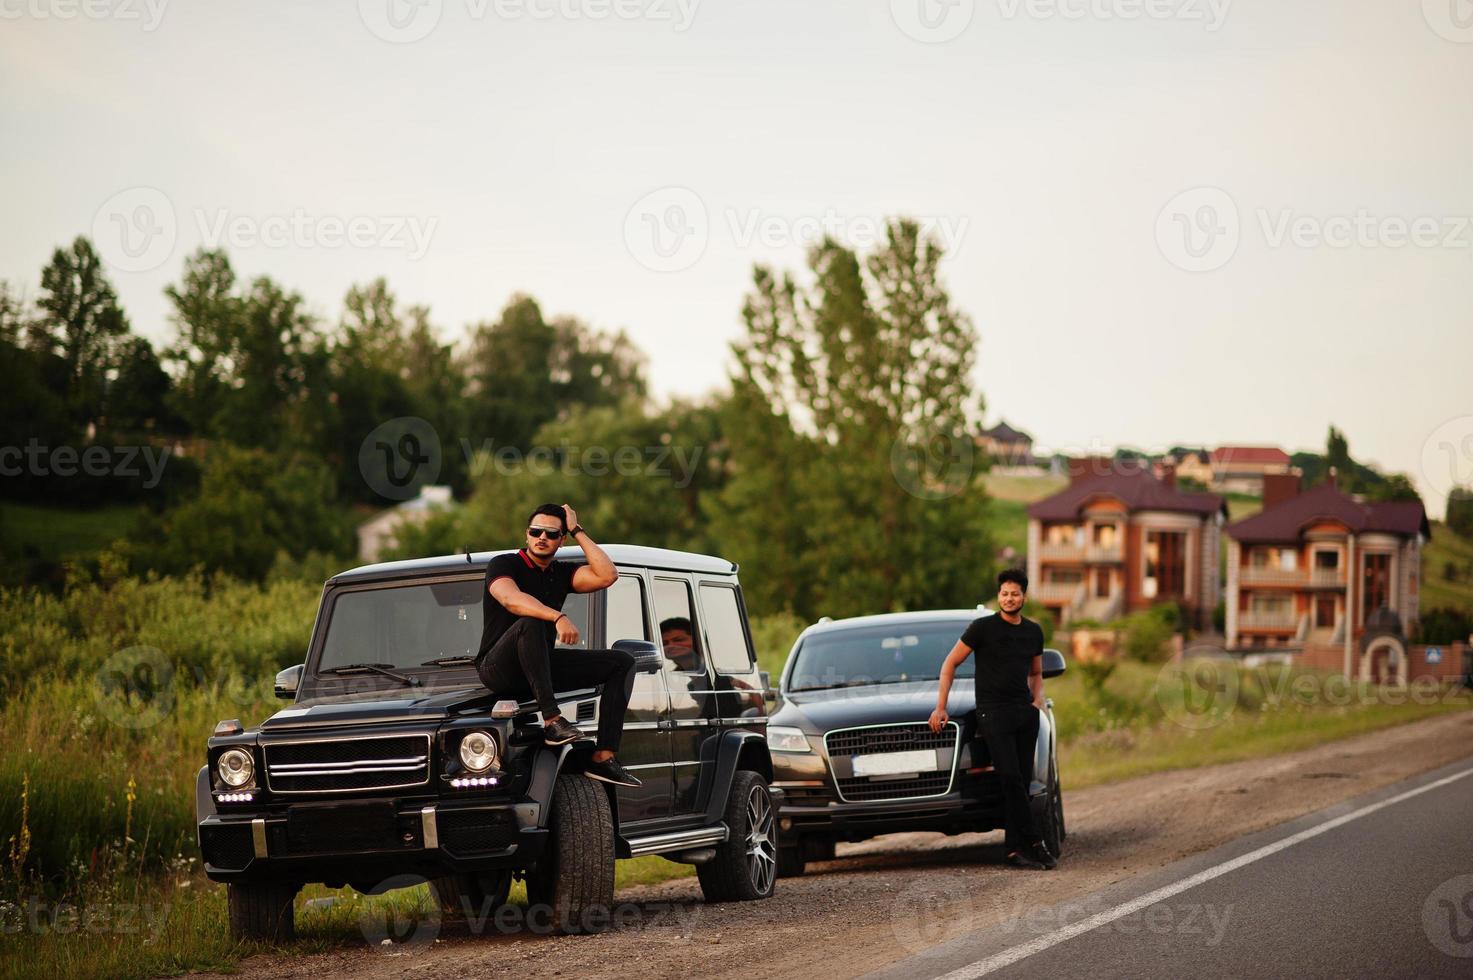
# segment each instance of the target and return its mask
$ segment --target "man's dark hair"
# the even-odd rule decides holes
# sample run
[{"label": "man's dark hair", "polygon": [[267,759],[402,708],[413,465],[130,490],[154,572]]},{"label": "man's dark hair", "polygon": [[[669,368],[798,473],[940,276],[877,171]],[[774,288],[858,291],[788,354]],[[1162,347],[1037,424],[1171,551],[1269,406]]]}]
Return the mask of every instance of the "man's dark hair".
[{"label": "man's dark hair", "polygon": [[690,619],[685,617],[670,617],[660,623],[660,630],[662,634],[670,630],[682,630],[693,635],[694,633],[692,624]]},{"label": "man's dark hair", "polygon": [[1028,590],[1028,579],[1025,571],[1019,568],[1009,568],[1000,572],[997,577],[997,582],[999,589],[1006,583],[1011,582],[1017,584],[1022,592],[1026,594]]},{"label": "man's dark hair", "polygon": [[566,514],[562,506],[554,503],[544,503],[536,508],[529,516],[527,520],[527,525],[531,527],[531,521],[535,516],[542,515],[553,516],[559,519],[560,525],[565,532],[567,531],[566,522]]}]

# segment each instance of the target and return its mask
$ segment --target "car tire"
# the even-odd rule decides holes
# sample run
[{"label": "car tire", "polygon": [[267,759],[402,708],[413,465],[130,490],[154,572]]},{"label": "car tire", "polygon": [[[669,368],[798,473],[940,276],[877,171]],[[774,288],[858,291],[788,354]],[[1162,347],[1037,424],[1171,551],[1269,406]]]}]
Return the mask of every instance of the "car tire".
[{"label": "car tire", "polygon": [[728,840],[717,846],[714,859],[697,866],[697,873],[704,897],[709,902],[742,901],[765,899],[774,893],[780,847],[776,810],[767,782],[761,774],[748,770],[740,770],[735,774],[728,797],[725,818],[729,833]]},{"label": "car tire", "polygon": [[433,879],[429,882],[431,890],[437,900],[443,918],[458,920],[474,916],[482,921],[488,920],[507,902],[512,882],[512,871],[508,869],[477,873],[452,873]]},{"label": "car tire", "polygon": [[267,883],[230,883],[227,888],[230,936],[234,941],[248,940],[279,945],[295,939],[293,902],[299,889],[297,884]]},{"label": "car tire", "polygon": [[608,926],[614,892],[615,851],[612,811],[606,791],[596,782],[581,774],[563,774],[556,779],[549,822],[550,838],[536,866],[525,875],[530,914],[550,914],[551,926],[561,934],[597,933]]},{"label": "car tire", "polygon": [[782,878],[800,877],[804,873],[806,862],[802,848],[801,843],[797,842],[793,844],[785,844],[777,848],[777,877]]},{"label": "car tire", "polygon": [[1066,835],[1061,789],[1058,780],[1056,759],[1051,759],[1050,764],[1048,784],[1046,788],[1046,800],[1041,829],[1044,844],[1055,857],[1060,856]]}]

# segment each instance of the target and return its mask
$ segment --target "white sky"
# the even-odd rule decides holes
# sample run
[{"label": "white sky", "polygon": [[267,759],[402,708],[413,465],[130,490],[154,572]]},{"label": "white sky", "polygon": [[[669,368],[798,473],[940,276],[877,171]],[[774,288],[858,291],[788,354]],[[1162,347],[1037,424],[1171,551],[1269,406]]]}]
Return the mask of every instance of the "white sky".
[{"label": "white sky", "polygon": [[[1345,430],[1355,457],[1414,475],[1437,515],[1452,475],[1473,479],[1473,227],[1473,28],[1452,17],[1460,0],[626,0],[279,0],[233,4],[121,0],[0,0],[0,275],[33,290],[53,246],[94,233],[136,330],[159,342],[169,335],[163,285],[178,279],[183,257],[223,228],[238,272],[274,276],[334,320],[347,286],[383,274],[403,301],[429,304],[448,336],[495,314],[513,291],[531,292],[549,314],[572,313],[602,328],[624,327],[648,354],[657,394],[699,394],[722,383],[753,262],[799,267],[807,233],[826,217],[857,241],[886,215],[926,215],[956,241],[945,270],[955,301],[975,319],[981,338],[976,379],[990,409],[1053,449],[1239,442],[1321,450],[1329,423]],[[1239,227],[1192,272],[1179,221],[1206,221],[1198,206],[1217,203],[1215,227]],[[651,221],[693,230],[669,256],[651,250]],[[1424,243],[1392,247],[1415,218],[1433,218]],[[333,222],[367,221],[359,244],[336,243]],[[304,227],[298,242],[261,243],[286,218]],[[166,233],[124,242],[122,220]],[[1299,243],[1278,234],[1286,217],[1300,222]],[[1370,241],[1324,244],[1347,227]],[[594,16],[615,2],[636,17]],[[1363,231],[1331,221],[1364,215]]]}]

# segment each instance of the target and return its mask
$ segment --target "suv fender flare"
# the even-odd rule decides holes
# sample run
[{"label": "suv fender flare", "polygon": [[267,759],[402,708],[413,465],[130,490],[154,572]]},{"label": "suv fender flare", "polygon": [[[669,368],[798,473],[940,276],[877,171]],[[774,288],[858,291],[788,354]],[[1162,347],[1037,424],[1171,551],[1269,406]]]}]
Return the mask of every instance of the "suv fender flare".
[{"label": "suv fender flare", "polygon": [[704,802],[704,821],[708,826],[723,821],[730,789],[737,772],[743,768],[758,772],[770,785],[773,777],[772,765],[765,735],[746,730],[728,730],[714,744],[714,766],[703,766],[703,784],[705,772],[712,772],[710,784],[702,787],[698,798]]},{"label": "suv fender flare", "polygon": [[[571,758],[578,751],[575,747],[576,742],[556,747],[540,746],[534,759],[526,796],[538,804],[537,826],[544,829],[549,825],[552,798],[557,778],[571,767]],[[618,800],[612,786],[600,783],[607,791],[615,828],[619,827]],[[590,750],[585,749],[582,754],[586,757]]]}]

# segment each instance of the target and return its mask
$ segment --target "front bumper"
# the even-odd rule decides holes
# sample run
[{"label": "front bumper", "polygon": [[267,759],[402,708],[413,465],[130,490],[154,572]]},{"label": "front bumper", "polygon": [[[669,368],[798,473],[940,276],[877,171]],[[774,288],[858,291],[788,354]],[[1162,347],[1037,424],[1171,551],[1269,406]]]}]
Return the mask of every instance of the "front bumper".
[{"label": "front bumper", "polygon": [[[1002,829],[1005,824],[1005,807],[1001,789],[991,769],[978,773],[956,772],[950,793],[924,798],[848,802],[840,799],[831,780],[781,781],[774,784],[784,790],[787,802],[778,809],[782,832],[790,837],[814,835],[844,841],[859,841],[889,833],[931,831],[951,834]],[[1035,780],[1030,787],[1030,804],[1036,821],[1044,814],[1048,801],[1043,785]]]},{"label": "front bumper", "polygon": [[276,881],[319,882],[334,886],[378,882],[395,875],[412,874],[430,877],[446,873],[529,867],[541,856],[549,831],[539,825],[541,815],[538,803],[399,799],[342,803],[301,803],[255,812],[211,813],[199,823],[199,838],[208,877],[216,881]]}]

